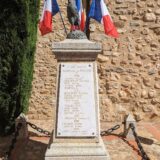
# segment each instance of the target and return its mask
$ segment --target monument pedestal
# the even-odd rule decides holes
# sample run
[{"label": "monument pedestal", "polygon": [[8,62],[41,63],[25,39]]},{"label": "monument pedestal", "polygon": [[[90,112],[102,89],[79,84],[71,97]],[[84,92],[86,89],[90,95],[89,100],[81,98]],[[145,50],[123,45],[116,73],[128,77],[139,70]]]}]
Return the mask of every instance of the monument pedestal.
[{"label": "monument pedestal", "polygon": [[46,154],[48,156],[44,159],[46,160],[109,160],[109,157],[102,140],[100,138],[100,142],[98,143],[52,143],[52,144],[49,149],[48,147]]},{"label": "monument pedestal", "polygon": [[67,39],[61,42],[57,42],[53,44],[53,51],[58,61],[58,67],[57,90],[57,100],[56,123],[54,128],[54,132],[51,138],[50,143],[47,149],[45,156],[45,160],[110,160],[109,155],[106,149],[100,136],[99,113],[98,85],[97,70],[97,66],[95,61],[97,56],[101,51],[101,45],[97,43],[91,42],[88,39],[78,40]]}]

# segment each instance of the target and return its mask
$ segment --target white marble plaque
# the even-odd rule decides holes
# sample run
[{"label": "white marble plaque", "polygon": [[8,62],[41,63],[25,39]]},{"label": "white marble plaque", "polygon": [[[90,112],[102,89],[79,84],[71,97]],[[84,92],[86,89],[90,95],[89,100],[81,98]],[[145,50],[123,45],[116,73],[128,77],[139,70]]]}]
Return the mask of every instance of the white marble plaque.
[{"label": "white marble plaque", "polygon": [[95,137],[97,133],[96,112],[95,82],[94,73],[94,68],[93,63],[61,63],[60,68],[59,92],[58,109],[57,130],[57,137]]}]

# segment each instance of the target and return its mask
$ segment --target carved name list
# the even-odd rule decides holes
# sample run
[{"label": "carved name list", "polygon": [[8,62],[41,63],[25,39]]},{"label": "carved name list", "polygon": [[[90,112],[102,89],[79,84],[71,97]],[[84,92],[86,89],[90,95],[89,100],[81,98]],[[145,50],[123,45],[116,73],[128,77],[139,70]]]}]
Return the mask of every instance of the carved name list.
[{"label": "carved name list", "polygon": [[60,84],[59,92],[58,109],[57,130],[57,137],[95,137],[97,133],[96,118],[96,112],[95,89],[94,64],[92,63],[61,63],[60,66],[60,79],[59,86]]}]

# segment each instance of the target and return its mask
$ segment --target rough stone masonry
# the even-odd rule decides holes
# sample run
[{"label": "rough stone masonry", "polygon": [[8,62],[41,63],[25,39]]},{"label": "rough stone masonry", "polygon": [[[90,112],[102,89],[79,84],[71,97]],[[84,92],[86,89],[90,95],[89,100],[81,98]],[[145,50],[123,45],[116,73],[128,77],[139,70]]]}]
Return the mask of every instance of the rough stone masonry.
[{"label": "rough stone masonry", "polygon": [[[160,121],[160,0],[107,0],[106,2],[113,20],[118,30],[120,37],[116,40],[105,35],[103,31],[103,26],[92,20],[90,25],[91,35],[91,41],[101,42],[103,45],[103,53],[98,56],[98,68],[100,89],[99,87],[100,103],[101,121],[122,121],[125,115],[132,113],[137,121]],[[52,119],[55,112],[56,94],[56,67],[57,63],[52,52],[52,42],[64,40],[66,36],[65,34],[63,25],[59,14],[53,17],[53,32],[42,37],[39,32],[35,58],[33,86],[31,95],[28,115],[30,119],[42,119],[40,120]],[[59,5],[68,31],[70,30],[70,26],[66,14],[67,16],[66,10],[67,0],[58,0]],[[41,7],[40,14],[42,10],[42,3]]]}]

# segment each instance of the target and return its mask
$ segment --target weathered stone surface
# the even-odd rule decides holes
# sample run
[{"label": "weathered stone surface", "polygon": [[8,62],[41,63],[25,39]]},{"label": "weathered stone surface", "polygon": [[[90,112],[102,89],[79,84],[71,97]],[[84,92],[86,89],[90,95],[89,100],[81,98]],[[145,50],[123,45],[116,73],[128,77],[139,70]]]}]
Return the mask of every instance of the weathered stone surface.
[{"label": "weathered stone surface", "polygon": [[156,96],[156,91],[154,90],[150,90],[148,93],[148,97],[151,98],[157,97]]},{"label": "weathered stone surface", "polygon": [[142,62],[143,61],[136,61],[135,64],[135,66],[141,67],[143,65]]},{"label": "weathered stone surface", "polygon": [[151,102],[154,106],[155,105],[159,103],[160,103],[160,98],[153,98]]},{"label": "weathered stone surface", "polygon": [[151,79],[146,77],[143,78],[144,85],[150,87],[151,85]]},{"label": "weathered stone surface", "polygon": [[154,32],[158,35],[160,35],[160,28],[156,28],[155,30],[154,28]]},{"label": "weathered stone surface", "polygon": [[153,105],[144,105],[143,107],[143,111],[146,112],[151,112],[153,109]]},{"label": "weathered stone surface", "polygon": [[127,21],[127,17],[123,15],[120,15],[119,18],[120,20]]},{"label": "weathered stone surface", "polygon": [[98,57],[98,61],[101,62],[108,62],[109,60],[110,59],[106,56],[99,54]]},{"label": "weathered stone surface", "polygon": [[141,94],[142,98],[148,98],[148,94],[146,90],[142,90]]},{"label": "weathered stone surface", "polygon": [[150,68],[148,72],[149,75],[152,75],[157,73],[157,69],[153,68]]},{"label": "weathered stone surface", "polygon": [[148,28],[144,28],[141,33],[144,35],[148,35],[149,33],[149,29]]},{"label": "weathered stone surface", "polygon": [[123,28],[125,25],[126,24],[122,21],[118,21],[114,22],[115,26],[119,28]]},{"label": "weathered stone surface", "polygon": [[160,83],[155,83],[154,87],[157,89],[160,89]]},{"label": "weathered stone surface", "polygon": [[116,3],[119,4],[123,3],[125,1],[123,0],[116,0]]},{"label": "weathered stone surface", "polygon": [[160,9],[156,9],[158,10],[155,10],[155,14],[158,15],[160,15]]},{"label": "weathered stone surface", "polygon": [[135,21],[131,21],[130,24],[131,27],[136,27],[140,26],[140,23]]},{"label": "weathered stone surface", "polygon": [[143,116],[139,113],[136,113],[134,114],[135,118],[136,121],[140,121],[143,120]]},{"label": "weathered stone surface", "polygon": [[115,13],[117,15],[126,15],[128,13],[127,10],[114,10],[113,13]]},{"label": "weathered stone surface", "polygon": [[143,18],[145,22],[152,22],[156,20],[156,17],[154,13],[147,13],[143,16],[145,17]]}]

